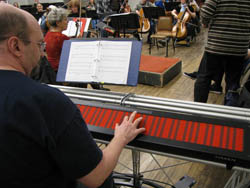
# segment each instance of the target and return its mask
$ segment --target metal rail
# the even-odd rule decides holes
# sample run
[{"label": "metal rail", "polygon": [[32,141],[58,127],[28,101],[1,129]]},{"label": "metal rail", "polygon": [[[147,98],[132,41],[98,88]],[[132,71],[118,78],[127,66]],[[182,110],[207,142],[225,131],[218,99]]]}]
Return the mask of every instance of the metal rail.
[{"label": "metal rail", "polygon": [[250,111],[249,109],[210,104],[192,102],[177,100],[155,97],[151,97],[132,94],[130,95],[123,93],[114,92],[98,90],[93,90],[63,86],[56,86],[52,86],[59,89],[63,92],[70,98],[86,100],[90,101],[94,101],[119,105],[138,107],[143,109],[156,110],[167,112],[174,112],[182,114],[199,115],[197,116],[209,117],[219,119],[238,120],[238,121],[250,123]]}]

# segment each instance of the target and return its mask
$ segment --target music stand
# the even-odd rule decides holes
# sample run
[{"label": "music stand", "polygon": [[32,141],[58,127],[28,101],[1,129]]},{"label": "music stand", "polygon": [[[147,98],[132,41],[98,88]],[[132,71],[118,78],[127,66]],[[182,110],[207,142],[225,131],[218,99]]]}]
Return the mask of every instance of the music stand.
[{"label": "music stand", "polygon": [[119,37],[120,35],[120,31],[124,31],[123,32],[125,38],[126,30],[130,29],[134,29],[137,33],[138,28],[140,28],[139,22],[139,18],[137,14],[135,13],[124,13],[120,14],[115,14],[110,16],[110,26],[116,29]]},{"label": "music stand", "polygon": [[164,2],[165,10],[167,11],[171,11],[175,9],[179,9],[180,2]]},{"label": "music stand", "polygon": [[86,15],[88,18],[92,18],[92,20],[98,20],[99,19],[99,15],[97,14],[96,10],[86,10]]},{"label": "music stand", "polygon": [[160,7],[143,7],[144,17],[149,19],[149,20],[153,19],[157,19],[161,16],[165,16],[166,15],[165,12],[164,8]]}]

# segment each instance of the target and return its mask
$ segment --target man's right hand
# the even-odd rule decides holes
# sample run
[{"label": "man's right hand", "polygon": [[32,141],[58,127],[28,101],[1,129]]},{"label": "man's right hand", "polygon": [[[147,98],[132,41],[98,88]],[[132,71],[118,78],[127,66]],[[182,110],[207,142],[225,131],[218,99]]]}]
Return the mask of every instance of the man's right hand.
[{"label": "man's right hand", "polygon": [[115,130],[114,139],[119,140],[123,145],[124,146],[134,139],[137,135],[145,131],[145,128],[137,128],[142,119],[142,117],[135,119],[136,114],[135,110],[129,117],[127,116],[124,117],[123,122],[119,125],[120,124],[116,124]]}]

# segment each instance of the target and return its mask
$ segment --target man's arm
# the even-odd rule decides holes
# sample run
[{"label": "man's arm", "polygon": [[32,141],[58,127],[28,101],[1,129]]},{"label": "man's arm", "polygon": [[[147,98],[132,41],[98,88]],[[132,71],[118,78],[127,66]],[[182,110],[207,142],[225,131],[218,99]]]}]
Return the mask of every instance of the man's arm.
[{"label": "man's arm", "polygon": [[246,59],[250,59],[250,49],[248,49],[248,52],[245,58]]},{"label": "man's arm", "polygon": [[111,173],[115,167],[117,163],[122,150],[126,144],[133,140],[136,136],[146,130],[144,129],[146,128],[137,128],[138,125],[142,119],[143,118],[138,118],[134,121],[136,113],[137,112],[133,112],[130,117],[126,116],[121,124],[122,125],[116,125],[114,137],[107,147],[103,150],[103,157],[102,159],[95,169],[85,176],[79,179],[79,181],[85,185],[90,188],[92,188],[100,186]]},{"label": "man's arm", "polygon": [[171,11],[171,15],[176,19],[178,19],[178,14],[176,10],[177,9],[175,9]]},{"label": "man's arm", "polygon": [[191,6],[190,8],[192,9],[191,11],[187,5],[187,12],[192,16],[190,17],[195,18],[196,16],[196,14]]},{"label": "man's arm", "polygon": [[201,21],[203,25],[208,26],[208,25],[210,21],[214,15],[216,10],[217,5],[218,1],[217,3],[218,0],[206,0],[204,4],[201,9]]}]

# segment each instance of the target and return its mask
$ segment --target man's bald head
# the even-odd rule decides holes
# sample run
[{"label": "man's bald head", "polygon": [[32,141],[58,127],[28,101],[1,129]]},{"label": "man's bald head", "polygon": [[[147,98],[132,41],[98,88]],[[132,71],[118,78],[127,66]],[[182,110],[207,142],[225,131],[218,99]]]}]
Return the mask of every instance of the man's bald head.
[{"label": "man's bald head", "polygon": [[41,44],[43,40],[43,35],[39,26],[36,20],[32,15],[27,12],[10,5],[4,3],[0,3],[0,65],[0,70],[14,70],[22,72],[28,76],[31,71],[37,64],[40,58],[43,54],[41,48]]},{"label": "man's bald head", "polygon": [[27,12],[4,3],[0,3],[0,29],[1,27],[0,34],[0,42],[11,36],[16,36],[25,41],[28,41],[29,39],[29,26],[28,21],[33,21],[33,16],[28,13]]}]

